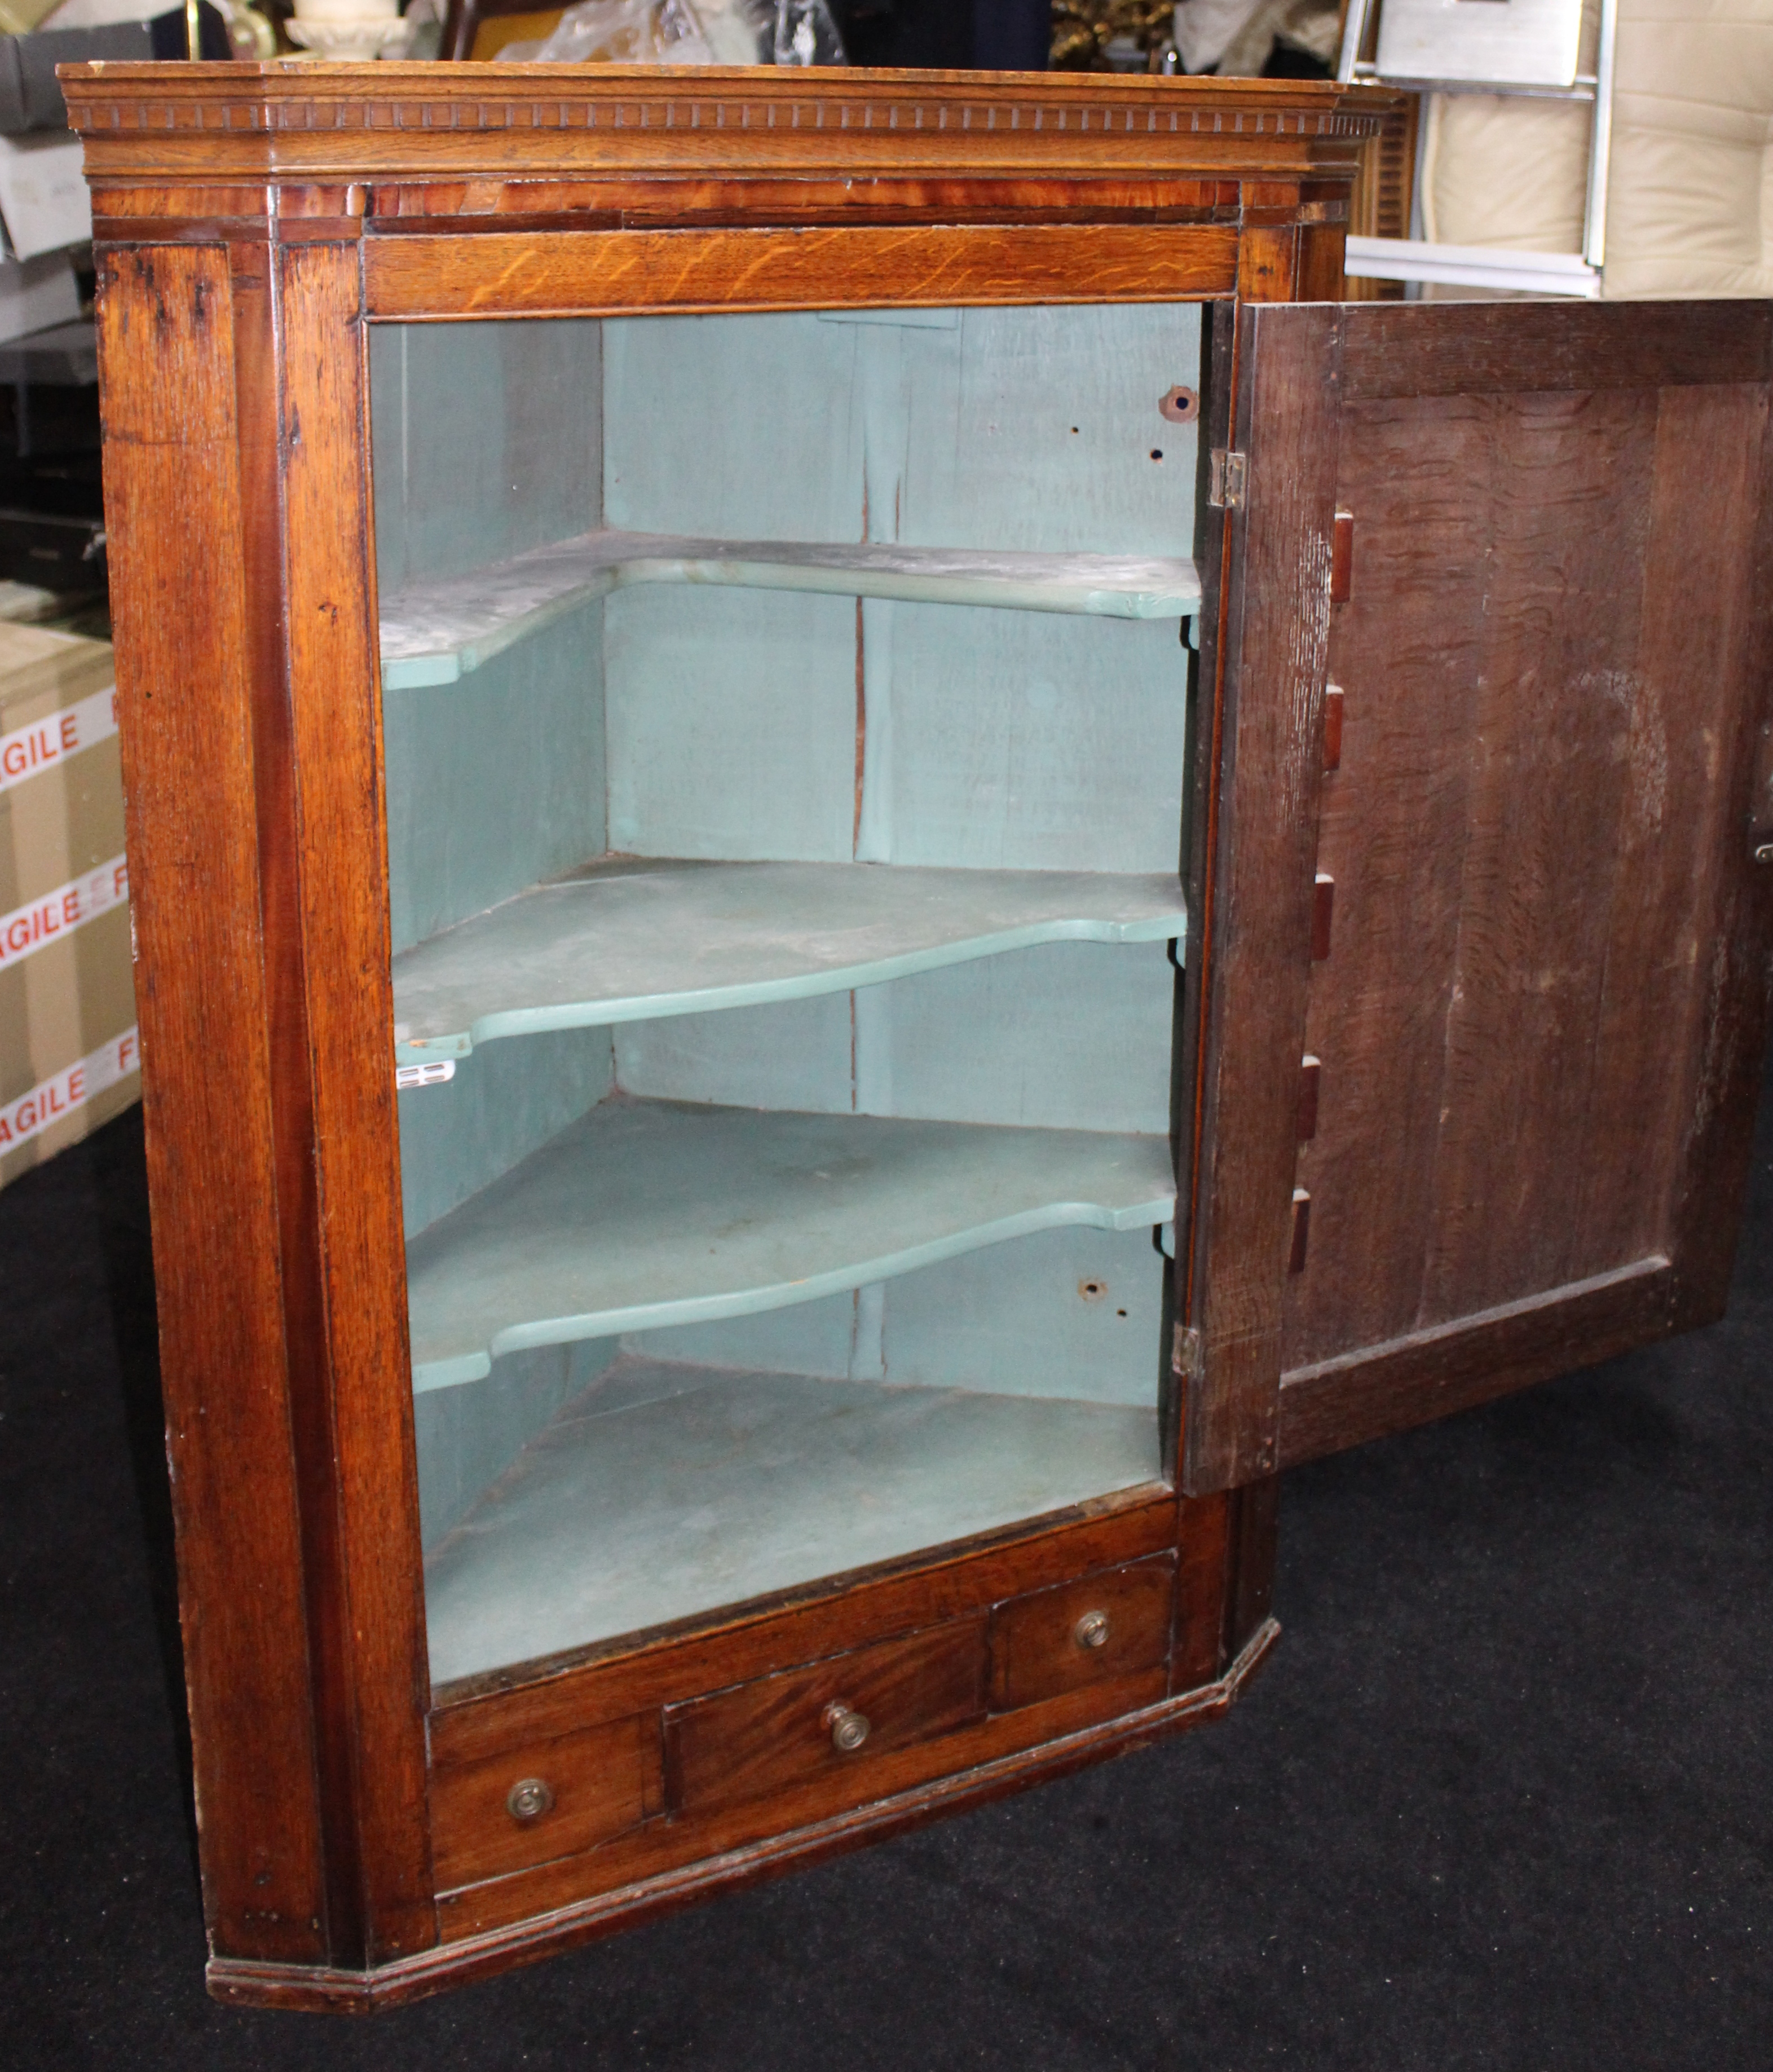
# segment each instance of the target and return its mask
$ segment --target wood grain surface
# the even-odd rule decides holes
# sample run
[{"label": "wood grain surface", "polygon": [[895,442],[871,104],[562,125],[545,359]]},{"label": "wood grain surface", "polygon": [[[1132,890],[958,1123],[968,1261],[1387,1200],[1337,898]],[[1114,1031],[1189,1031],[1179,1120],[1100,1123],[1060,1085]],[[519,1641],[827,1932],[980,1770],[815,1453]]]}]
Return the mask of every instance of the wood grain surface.
[{"label": "wood grain surface", "polygon": [[214,1947],[242,1959],[319,1963],[328,1957],[327,1900],[275,1216],[278,1199],[253,793],[253,649],[246,594],[230,279],[224,252],[192,248],[108,253],[101,259],[98,317],[112,598],[125,780],[161,1352],[207,1922]]},{"label": "wood grain surface", "polygon": [[1347,329],[1343,344],[1343,395],[1350,405],[1377,399],[1619,389],[1649,390],[1678,384],[1765,381],[1773,367],[1773,312],[1764,300],[1705,302],[1562,302],[1405,304],[1367,309]]},{"label": "wood grain surface", "polygon": [[[1335,953],[1314,972],[1306,1042],[1324,1062],[1318,1130],[1298,1161],[1314,1202],[1310,1256],[1287,1289],[1283,1457],[1303,1458],[1600,1355],[1721,1307],[1746,1170],[1747,1109],[1766,1034],[1767,891],[1747,861],[1754,752],[1768,690],[1760,605],[1769,401],[1764,380],[1734,378],[1765,351],[1764,313],[1742,305],[1593,310],[1554,339],[1542,306],[1450,308],[1398,353],[1397,310],[1372,306],[1344,318],[1345,357],[1362,389],[1343,405],[1338,502],[1356,513],[1361,545],[1348,603],[1335,613],[1329,666],[1346,693],[1339,766],[1324,783],[1318,865],[1339,883]],[[1473,390],[1450,389],[1462,349]],[[1512,386],[1501,364],[1518,329]],[[1726,1083],[1735,1119],[1717,1120]]]},{"label": "wood grain surface", "polygon": [[830,1815],[715,1858],[663,1870],[625,1889],[563,1899],[551,1910],[540,1904],[504,1920],[474,1927],[465,1908],[464,1932],[442,1948],[388,1965],[375,1975],[266,1962],[212,1961],[209,1988],[216,1998],[235,2004],[358,2012],[397,2004],[563,1950],[693,1903],[714,1889],[729,1889],[780,1874],[1139,1746],[1223,1714],[1263,1664],[1279,1633],[1268,1620],[1222,1675],[1207,1685],[1105,1720],[1071,1728],[1030,1750],[1018,1749],[977,1762],[969,1770],[909,1785],[885,1799]]},{"label": "wood grain surface", "polygon": [[351,1807],[359,1757],[352,1727],[348,1630],[338,1615],[340,1552],[329,1365],[326,1355],[306,998],[306,969],[301,922],[294,755],[286,673],[280,401],[272,265],[265,247],[230,249],[242,526],[241,547],[247,605],[263,966],[276,1166],[276,1232],[281,1271],[291,1433],[302,1517],[303,1589],[308,1621],[317,1766],[325,1843],[327,1947],[335,1962],[364,1948],[361,1868]]},{"label": "wood grain surface", "polygon": [[1676,1289],[1674,1270],[1664,1259],[1653,1258],[1573,1286],[1568,1285],[1287,1373],[1281,1393],[1280,1457],[1283,1469],[1483,1403],[1508,1392],[1607,1359],[1671,1330]]},{"label": "wood grain surface", "polygon": [[[1016,1598],[994,1608],[989,1630],[991,1709],[1002,1712],[1055,1698],[1069,1691],[1166,1667],[1171,1645],[1174,1560],[1168,1556],[1080,1577],[1041,1593]],[[1079,1622],[1099,1616],[1105,1622],[1105,1638],[1087,1640],[1080,1635]]]},{"label": "wood grain surface", "polygon": [[580,169],[648,172],[896,173],[1069,174],[1119,170],[1137,175],[1229,169],[1277,177],[1327,170],[1351,182],[1362,138],[1375,134],[1394,96],[1295,80],[1195,80],[1134,76],[697,68],[691,80],[664,69],[387,63],[360,65],[212,64],[196,68],[114,64],[66,68],[63,90],[94,176],[167,184],[184,178],[237,186],[259,177],[308,183],[547,175]]},{"label": "wood grain surface", "polygon": [[1335,494],[1336,310],[1333,305],[1251,307],[1243,311],[1234,440],[1249,462],[1246,508],[1230,515],[1233,541],[1224,637],[1224,674],[1211,857],[1214,887],[1207,927],[1191,935],[1191,956],[1204,935],[1210,957],[1188,1319],[1203,1332],[1203,1372],[1191,1386],[1185,1420],[1184,1486],[1191,1494],[1265,1478],[1276,1466],[1282,1282],[1291,1238],[1298,1085],[1316,901],[1314,873]]},{"label": "wood grain surface", "polygon": [[[1195,993],[1181,1149],[1191,1102],[1210,1115],[1192,1286],[1207,1312],[1216,1396],[1191,1404],[1191,1441],[1252,1488],[1183,1505],[1162,1485],[726,1615],[430,1693],[422,1615],[397,1147],[388,1059],[393,1031],[364,353],[367,319],[630,310],[1266,298],[1328,292],[1339,273],[1347,183],[1384,97],[1314,84],[941,75],[626,74],[383,66],[93,68],[67,86],[97,189],[119,664],[131,783],[156,1222],[216,1988],[225,1996],[321,2005],[410,1994],[1094,1758],[1222,1708],[1273,1640],[1272,1346],[1298,1111],[1313,813],[1319,763],[1325,407],[1308,356],[1249,356],[1237,438],[1255,442],[1254,496],[1220,552],[1212,649],[1205,888],[1224,923],[1201,961],[1244,989],[1228,1024],[1216,978]],[[789,1758],[781,1730],[834,1659],[882,1716],[866,1765]],[[509,1814],[510,1769],[548,1756],[569,1786],[546,1832]],[[1078,1670],[1072,1598],[1098,1597],[1113,1578],[1121,1635]],[[668,1709],[680,1817],[661,1819],[660,1716]],[[1266,971],[1281,981],[1241,1064],[1240,1019]],[[1302,809],[1258,832],[1257,791],[1274,781]],[[1004,1715],[983,1716],[993,1662]],[[1246,786],[1219,815],[1221,772]]]},{"label": "wood grain surface", "polygon": [[[870,1793],[883,1756],[928,1741],[985,1715],[985,1627],[983,1620],[952,1622],[668,1708],[664,1716],[666,1800],[673,1815],[697,1814],[789,1790],[825,1778],[849,1781]],[[854,1714],[866,1736],[854,1749],[840,1749],[834,1738],[835,1708]]]},{"label": "wood grain surface", "polygon": [[295,820],[312,1082],[312,1125],[319,1159],[319,1252],[326,1306],[326,1339],[314,1349],[329,1368],[340,1569],[333,1605],[348,1635],[350,1689],[341,1696],[359,1753],[350,1816],[362,1870],[365,1960],[373,1963],[426,1946],[434,1937],[423,1722],[428,1701],[393,1075],[393,1017],[381,752],[363,339],[355,249],[321,244],[286,247],[278,255],[289,693],[298,791]]},{"label": "wood grain surface", "polygon": [[[507,1751],[476,1762],[438,1767],[433,1782],[434,1853],[438,1884],[442,1889],[465,1885],[586,1851],[639,1825],[662,1810],[661,1747],[657,1714],[647,1714],[600,1725]],[[521,1819],[511,1809],[513,1789],[525,1782],[545,1786],[547,1798],[541,1812]]]},{"label": "wood grain surface", "polygon": [[830,307],[1174,300],[1226,293],[1234,283],[1238,234],[1234,227],[1052,226],[878,227],[479,233],[376,239],[364,246],[368,312],[378,318]]}]

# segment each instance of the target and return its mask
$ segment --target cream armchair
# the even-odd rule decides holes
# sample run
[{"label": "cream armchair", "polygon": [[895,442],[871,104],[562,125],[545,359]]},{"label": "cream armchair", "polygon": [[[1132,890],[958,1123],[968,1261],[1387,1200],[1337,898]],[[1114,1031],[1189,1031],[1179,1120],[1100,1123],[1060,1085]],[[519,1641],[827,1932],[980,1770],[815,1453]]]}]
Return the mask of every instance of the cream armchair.
[{"label": "cream armchair", "polygon": [[[1613,298],[1773,295],[1773,0],[1618,0],[1600,282],[1573,289]],[[1476,255],[1582,253],[1594,105],[1476,94],[1430,96],[1420,171],[1422,236],[1430,245]],[[1582,71],[1594,70],[1595,6],[1585,28]],[[1437,282],[1424,292],[1446,298],[1473,293],[1473,287]],[[1546,288],[1571,287],[1547,271]],[[1483,280],[1481,265],[1465,278]]]}]

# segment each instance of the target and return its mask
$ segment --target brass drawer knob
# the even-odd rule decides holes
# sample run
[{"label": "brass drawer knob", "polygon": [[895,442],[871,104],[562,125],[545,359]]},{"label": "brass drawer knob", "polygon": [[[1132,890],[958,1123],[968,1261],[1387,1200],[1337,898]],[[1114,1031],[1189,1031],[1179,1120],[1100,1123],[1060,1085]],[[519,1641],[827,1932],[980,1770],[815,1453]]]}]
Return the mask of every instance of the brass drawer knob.
[{"label": "brass drawer knob", "polygon": [[1095,1610],[1086,1613],[1078,1619],[1073,1630],[1073,1641],[1080,1649],[1088,1651],[1099,1650],[1105,1645],[1109,1637],[1110,1624],[1108,1614],[1101,1610]]},{"label": "brass drawer knob", "polygon": [[526,1778],[514,1783],[506,1798],[507,1810],[514,1819],[524,1823],[538,1819],[553,1809],[555,1797],[549,1783],[541,1778]]},{"label": "brass drawer knob", "polygon": [[833,1748],[840,1753],[854,1753],[862,1746],[870,1733],[870,1724],[866,1717],[842,1703],[833,1702],[826,1707],[821,1716],[822,1723],[828,1728]]}]

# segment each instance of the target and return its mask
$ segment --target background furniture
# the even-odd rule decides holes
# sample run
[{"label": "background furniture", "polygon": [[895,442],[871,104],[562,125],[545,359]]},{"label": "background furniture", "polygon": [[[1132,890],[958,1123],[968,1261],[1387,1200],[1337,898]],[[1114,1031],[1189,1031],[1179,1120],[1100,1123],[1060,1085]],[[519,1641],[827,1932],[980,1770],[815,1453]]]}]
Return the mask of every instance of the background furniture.
[{"label": "background furniture", "polygon": [[[1437,6],[1433,0],[1397,0],[1376,10],[1368,0],[1355,0],[1346,17],[1337,76],[1402,84],[1427,96],[1421,190],[1422,237],[1358,239],[1350,254],[1351,269],[1371,278],[1590,297],[1598,294],[1605,244],[1616,18],[1616,0],[1539,0],[1533,6],[1486,10]],[[1444,153],[1469,169],[1444,186],[1439,175]]]},{"label": "background furniture", "polygon": [[[1716,1314],[1724,1300],[1765,1026],[1772,838],[1755,603],[1767,467],[1766,312],[1343,308],[1339,245],[1355,150],[1384,103],[1364,92],[1230,82],[340,69],[105,70],[68,83],[96,199],[108,469],[151,1170],[215,1991],[293,2005],[407,1996],[1124,1746],[1221,1708],[1269,1645],[1275,1474],[1294,1463]],[[504,1599],[488,1651],[446,1658],[450,1548],[422,1564],[432,1397],[496,1384],[498,1360],[542,1355],[508,1400],[562,1411],[486,1494],[546,1493],[590,1414],[677,1400],[624,1334],[822,1328],[817,1301],[847,1295],[855,1347],[878,1320],[921,1318],[902,1402],[1008,1416],[1037,1467],[1068,1458],[1041,1420],[1135,1412],[1154,1441],[1142,1479],[843,1569],[844,1538],[901,1493],[865,1449],[861,1494],[774,1594],[686,1604],[640,1631],[582,1623],[533,1649],[510,1618],[608,1527],[613,1498],[578,1512]],[[407,1013],[417,964],[448,958],[595,842],[708,864],[979,871],[1035,838],[1090,882],[1066,933],[1123,924],[1105,882],[1165,832],[1183,853],[1186,940],[1173,904],[1137,924],[1179,942],[1179,994],[1137,945],[1039,944],[974,929],[944,1022],[891,1018],[919,1039],[865,1073],[870,991],[920,985],[826,905],[841,952],[810,984],[804,967],[594,997],[534,989],[440,1018]],[[1021,1346],[981,1383],[972,1289],[919,1309],[926,1261],[1005,1269],[1031,1214],[1161,1233],[1122,1273],[1047,1276],[1052,1383]],[[566,1250],[558,1231],[604,1186],[664,1186],[674,1162],[705,1182],[638,1256],[625,1212]],[[734,1337],[663,1361],[718,1365],[740,1410],[838,1375]],[[653,931],[689,961],[804,933],[777,878],[763,914]],[[929,451],[955,457],[939,538],[916,414],[927,362],[976,375]],[[915,1104],[1047,1101],[1072,1028],[1114,1072],[1086,1071],[1071,1119]],[[843,1219],[802,1211],[835,1174],[866,1222],[909,1200],[910,1234],[825,1248]],[[952,1224],[991,1157],[1042,1176],[1032,1202]],[[1107,1112],[1158,1032],[1168,1129]],[[833,516],[792,536],[738,518],[831,488]],[[1113,380],[1042,381],[1098,325]],[[1076,954],[993,995],[990,967],[1051,948]],[[632,855],[570,880],[573,902],[627,884]],[[619,1480],[638,1498],[676,1457],[644,1445]],[[552,977],[572,966],[553,892],[540,911]],[[561,1343],[619,1340],[615,1359],[563,1372]],[[202,620],[168,613],[204,571],[215,602]]]},{"label": "background furniture", "polygon": [[[1581,294],[1618,298],[1765,295],[1772,280],[1761,199],[1773,121],[1773,14],[1761,0],[1713,8],[1681,0],[1621,0],[1612,10],[1592,2],[1586,12],[1582,69],[1599,79],[1592,104],[1541,93],[1504,99],[1465,87],[1430,94],[1420,167],[1421,240],[1408,251],[1361,245],[1356,265],[1423,282],[1428,296],[1491,290]],[[1343,51],[1344,76],[1354,61],[1353,26]]]}]

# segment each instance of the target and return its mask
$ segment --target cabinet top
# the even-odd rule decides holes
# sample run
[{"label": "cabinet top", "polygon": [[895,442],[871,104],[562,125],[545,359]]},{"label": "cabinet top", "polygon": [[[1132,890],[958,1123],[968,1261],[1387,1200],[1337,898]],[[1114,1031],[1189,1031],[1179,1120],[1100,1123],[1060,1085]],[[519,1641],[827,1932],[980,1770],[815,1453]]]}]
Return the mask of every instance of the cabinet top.
[{"label": "cabinet top", "polygon": [[738,180],[958,181],[1245,179],[1351,174],[1359,141],[1376,132],[1394,97],[1372,88],[1283,80],[1211,80],[1133,75],[385,63],[331,65],[273,63],[88,64],[60,68],[72,127],[85,140],[87,174],[94,184],[447,181],[477,176]]}]

